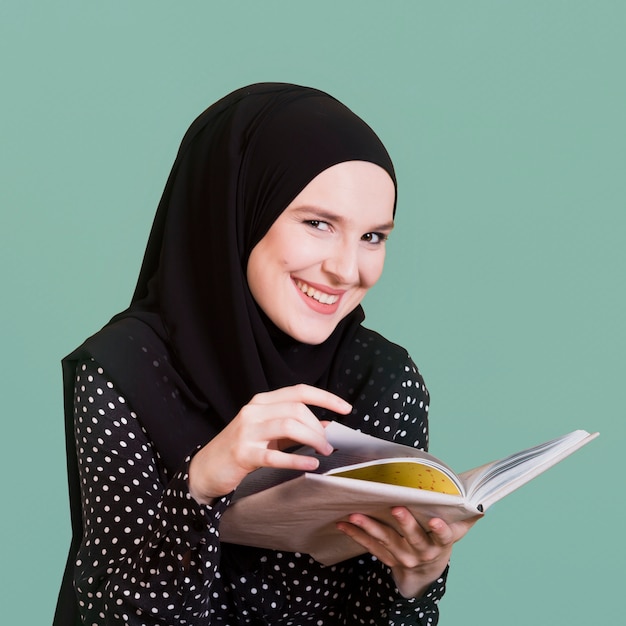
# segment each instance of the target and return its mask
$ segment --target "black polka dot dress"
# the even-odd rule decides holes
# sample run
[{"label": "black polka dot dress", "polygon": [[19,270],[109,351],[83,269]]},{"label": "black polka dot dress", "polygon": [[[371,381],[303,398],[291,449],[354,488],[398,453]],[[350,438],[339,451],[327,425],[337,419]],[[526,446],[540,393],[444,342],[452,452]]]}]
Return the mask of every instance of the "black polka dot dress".
[{"label": "black polka dot dress", "polygon": [[[225,495],[212,506],[200,505],[190,497],[187,486],[188,458],[175,475],[169,475],[137,415],[97,362],[90,358],[79,363],[75,378],[75,435],[80,475],[84,533],[73,577],[80,613],[86,625],[179,625],[244,624],[282,626],[357,624],[422,625],[438,623],[438,603],[445,590],[445,576],[435,582],[423,597],[407,599],[398,594],[388,568],[367,554],[332,566],[323,566],[306,555],[248,548],[219,543],[220,519],[231,498]],[[422,448],[427,446],[428,393],[417,370],[405,351],[364,328],[358,337],[354,354],[342,364],[345,374],[341,383],[352,398],[357,394],[369,411],[355,410],[343,423],[382,438]],[[176,437],[176,424],[172,424],[172,437]]]}]

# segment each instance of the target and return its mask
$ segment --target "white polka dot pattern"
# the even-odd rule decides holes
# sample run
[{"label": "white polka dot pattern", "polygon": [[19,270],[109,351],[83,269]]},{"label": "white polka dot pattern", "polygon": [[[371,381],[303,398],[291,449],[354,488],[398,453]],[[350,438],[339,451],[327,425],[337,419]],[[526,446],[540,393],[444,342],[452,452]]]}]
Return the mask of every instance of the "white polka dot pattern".
[{"label": "white polka dot pattern", "polygon": [[[219,520],[230,499],[225,496],[213,506],[200,506],[188,495],[186,470],[189,459],[175,476],[169,478],[137,416],[94,360],[81,363],[76,372],[75,401],[75,430],[81,482],[84,535],[75,570],[75,588],[85,625],[227,624],[269,624],[277,626],[356,624],[422,625],[438,623],[438,602],[445,590],[445,576],[434,583],[423,598],[405,599],[398,594],[387,568],[372,557],[359,557],[331,567],[323,567],[306,555],[260,550],[253,567],[238,566],[236,548],[219,542]],[[349,371],[345,375],[365,397],[376,398],[366,415],[355,413],[345,422],[372,434],[425,448],[427,439],[428,393],[416,368],[406,355],[399,366],[396,353],[391,366],[364,378]],[[365,342],[364,353],[371,348]]]}]

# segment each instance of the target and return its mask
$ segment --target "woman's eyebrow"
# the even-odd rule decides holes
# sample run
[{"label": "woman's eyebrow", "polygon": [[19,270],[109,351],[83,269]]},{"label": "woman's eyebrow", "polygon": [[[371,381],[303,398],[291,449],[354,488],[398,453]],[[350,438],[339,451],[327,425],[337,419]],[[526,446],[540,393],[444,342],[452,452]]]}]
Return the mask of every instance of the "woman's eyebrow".
[{"label": "woman's eyebrow", "polygon": [[[343,216],[323,208],[312,205],[307,205],[293,209],[294,213],[299,216],[310,216],[312,213],[318,220],[332,222],[340,224],[345,224],[349,221]],[[368,231],[391,231],[394,227],[394,221],[385,222],[385,223],[368,228]]]}]

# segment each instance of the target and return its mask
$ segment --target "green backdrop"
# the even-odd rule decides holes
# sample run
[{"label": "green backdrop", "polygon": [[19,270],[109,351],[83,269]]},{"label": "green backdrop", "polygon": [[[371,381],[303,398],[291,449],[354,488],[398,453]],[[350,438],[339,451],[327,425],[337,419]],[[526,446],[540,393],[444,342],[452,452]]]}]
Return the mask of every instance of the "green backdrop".
[{"label": "green backdrop", "polygon": [[368,324],[409,349],[432,390],[432,449],[459,471],[577,428],[602,431],[600,439],[496,506],[455,550],[447,595],[441,603],[442,624],[615,624],[620,622],[626,550],[624,536],[624,418],[626,167],[625,3],[618,1],[466,1],[166,2],[38,2],[1,0],[0,7],[1,117],[0,192],[2,377],[0,604],[3,624],[49,624],[69,539],[59,359],[128,303],[156,205],[184,130],[199,111],[227,92],[246,83],[269,80],[295,82],[325,89],[347,103],[378,131],[398,166],[399,206],[385,276],[366,301]]}]

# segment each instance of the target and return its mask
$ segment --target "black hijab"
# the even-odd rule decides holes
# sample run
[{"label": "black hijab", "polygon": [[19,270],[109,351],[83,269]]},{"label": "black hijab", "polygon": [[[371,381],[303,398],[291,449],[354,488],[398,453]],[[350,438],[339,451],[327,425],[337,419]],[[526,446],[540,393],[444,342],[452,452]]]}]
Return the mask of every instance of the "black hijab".
[{"label": "black hijab", "polygon": [[[220,431],[256,393],[301,382],[336,390],[340,358],[365,317],[360,306],[348,315],[324,343],[314,346],[299,343],[277,329],[255,304],[247,285],[246,268],[250,252],[292,200],[317,174],[338,163],[354,160],[373,162],[386,170],[396,184],[391,157],[370,127],[340,102],[322,91],[290,84],[264,83],[241,88],[212,105],[193,122],[183,139],[157,211],[131,305],[64,360],[65,398],[69,476],[75,550],[80,539],[80,494],[73,438],[73,380],[77,361],[93,356],[128,400],[153,441],[168,471],[175,472],[185,455]],[[73,567],[71,550],[68,568]]]},{"label": "black hijab", "polygon": [[[317,174],[337,163],[352,160],[370,161],[384,168],[395,181],[392,163],[382,143],[368,125],[337,100],[318,90],[287,84],[257,84],[235,91],[206,110],[193,123],[185,135],[161,199],[130,308],[114,318],[113,322],[132,319],[142,321],[169,352],[173,377],[179,378],[188,400],[202,410],[215,431],[221,430],[256,393],[301,382],[331,388],[337,355],[350,340],[364,316],[360,306],[345,318],[328,340],[317,347],[298,343],[277,329],[257,307],[247,286],[246,266],[251,251],[290,202]],[[94,356],[125,394],[132,384],[134,402],[153,393],[151,376],[127,376],[128,355],[116,341],[109,341]],[[173,447],[181,459],[196,442],[172,439],[172,423],[167,415],[141,412],[141,406],[135,407],[149,433],[167,446],[166,457]]]}]

